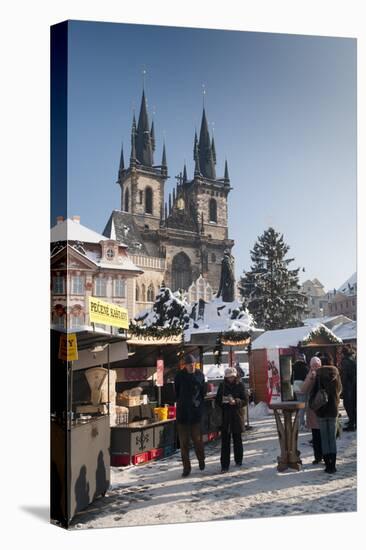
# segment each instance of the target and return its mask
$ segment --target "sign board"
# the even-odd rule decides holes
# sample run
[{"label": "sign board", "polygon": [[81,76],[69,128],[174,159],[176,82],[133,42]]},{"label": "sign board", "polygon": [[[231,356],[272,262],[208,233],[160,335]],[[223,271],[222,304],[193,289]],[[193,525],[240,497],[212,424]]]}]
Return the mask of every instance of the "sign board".
[{"label": "sign board", "polygon": [[89,318],[91,323],[95,323],[112,326],[124,329],[128,329],[128,310],[112,303],[105,302],[99,299],[89,296]]},{"label": "sign board", "polygon": [[156,382],[156,386],[158,386],[162,387],[164,384],[164,363],[163,359],[158,359],[156,364],[157,370]]},{"label": "sign board", "polygon": [[281,401],[281,385],[280,374],[279,353],[279,349],[267,349],[267,387],[268,403],[273,403]]},{"label": "sign board", "polygon": [[59,359],[67,361],[71,361],[78,360],[78,355],[77,340],[75,332],[70,334],[61,334],[60,337],[59,355],[58,356]]}]

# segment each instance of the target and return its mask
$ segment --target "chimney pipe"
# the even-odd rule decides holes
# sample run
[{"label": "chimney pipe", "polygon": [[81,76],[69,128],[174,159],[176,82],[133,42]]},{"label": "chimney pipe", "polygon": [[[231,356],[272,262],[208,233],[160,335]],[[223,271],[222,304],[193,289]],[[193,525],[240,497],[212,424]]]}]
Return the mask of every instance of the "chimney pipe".
[{"label": "chimney pipe", "polygon": [[56,219],[56,223],[59,224],[63,222],[64,220],[63,216],[57,216]]}]

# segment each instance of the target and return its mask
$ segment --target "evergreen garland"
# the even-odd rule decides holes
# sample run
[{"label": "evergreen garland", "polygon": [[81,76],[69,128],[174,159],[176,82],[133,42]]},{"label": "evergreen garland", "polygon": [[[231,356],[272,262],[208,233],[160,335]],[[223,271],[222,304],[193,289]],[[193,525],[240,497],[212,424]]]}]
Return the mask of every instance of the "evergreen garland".
[{"label": "evergreen garland", "polygon": [[324,326],[319,326],[319,327],[312,330],[306,338],[305,338],[300,342],[299,342],[298,346],[303,346],[308,344],[315,338],[321,336],[319,337],[324,337],[331,343],[338,344],[342,344],[342,340],[340,339]]}]

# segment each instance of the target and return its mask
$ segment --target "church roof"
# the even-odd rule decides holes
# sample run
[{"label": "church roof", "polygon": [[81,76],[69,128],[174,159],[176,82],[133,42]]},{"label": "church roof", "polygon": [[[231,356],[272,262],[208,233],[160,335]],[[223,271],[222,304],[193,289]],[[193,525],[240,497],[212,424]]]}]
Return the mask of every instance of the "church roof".
[{"label": "church roof", "polygon": [[111,215],[102,234],[106,237],[115,239],[119,242],[126,245],[130,254],[153,255],[158,256],[158,253],[154,251],[148,250],[143,238],[141,230],[138,226],[132,214],[118,210],[114,210]]}]

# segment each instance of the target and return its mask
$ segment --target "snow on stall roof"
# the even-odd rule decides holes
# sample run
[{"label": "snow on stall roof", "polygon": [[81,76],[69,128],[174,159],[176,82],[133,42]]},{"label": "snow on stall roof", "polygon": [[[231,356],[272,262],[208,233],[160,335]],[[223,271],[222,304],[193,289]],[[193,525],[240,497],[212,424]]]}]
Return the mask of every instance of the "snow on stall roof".
[{"label": "snow on stall roof", "polygon": [[331,335],[335,336],[333,332],[329,330],[326,326],[321,323],[316,325],[297,327],[286,329],[267,331],[256,339],[254,341],[252,345],[252,350],[263,349],[271,349],[291,347],[295,347],[309,336],[313,331],[322,327]]},{"label": "snow on stall roof", "polygon": [[357,339],[357,321],[350,321],[349,323],[345,323],[340,325],[338,325],[332,329],[332,331],[337,337],[342,339],[344,341],[350,340]]},{"label": "snow on stall roof", "polygon": [[57,224],[51,228],[51,242],[66,241],[78,241],[86,243],[98,243],[103,240],[108,240],[108,238],[69,218],[62,222]]},{"label": "snow on stall roof", "polygon": [[319,324],[324,324],[328,328],[332,330],[335,326],[350,322],[352,320],[345,315],[341,314],[339,315],[304,319],[303,323],[308,326],[316,326]]}]

